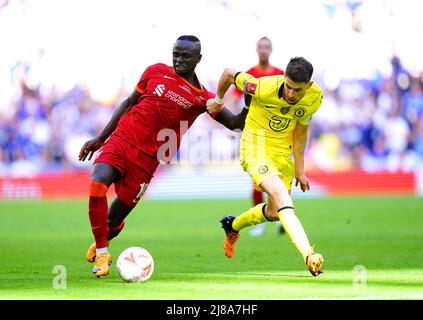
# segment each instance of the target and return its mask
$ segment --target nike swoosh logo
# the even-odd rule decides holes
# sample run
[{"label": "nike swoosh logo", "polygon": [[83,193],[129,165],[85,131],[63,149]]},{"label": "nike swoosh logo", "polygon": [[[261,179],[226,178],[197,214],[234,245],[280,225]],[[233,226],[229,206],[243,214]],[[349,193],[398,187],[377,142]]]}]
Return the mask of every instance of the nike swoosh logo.
[{"label": "nike swoosh logo", "polygon": [[168,79],[177,80],[173,78],[166,75],[164,75],[164,78]]},{"label": "nike swoosh logo", "polygon": [[269,108],[274,108],[276,107],[270,106],[265,105],[267,106],[264,107]]}]

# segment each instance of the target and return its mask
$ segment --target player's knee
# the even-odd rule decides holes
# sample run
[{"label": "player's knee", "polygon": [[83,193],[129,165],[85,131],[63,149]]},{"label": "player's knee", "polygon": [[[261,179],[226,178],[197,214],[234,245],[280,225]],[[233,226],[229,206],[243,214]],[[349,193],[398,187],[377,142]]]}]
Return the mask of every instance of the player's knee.
[{"label": "player's knee", "polygon": [[110,186],[110,177],[108,175],[99,173],[93,173],[91,177],[91,180],[102,184],[108,186]]},{"label": "player's knee", "polygon": [[268,196],[272,198],[276,203],[283,202],[283,201],[289,194],[283,190],[279,188],[271,188],[268,193]]},{"label": "player's knee", "polygon": [[104,184],[98,181],[92,180],[90,183],[90,196],[93,197],[102,197],[106,196],[108,189],[108,187]]},{"label": "player's knee", "polygon": [[268,195],[272,200],[275,204],[277,206],[290,205],[292,201],[292,199],[288,190],[283,184],[277,184],[279,185],[275,185],[271,186],[266,190]]},{"label": "player's knee", "polygon": [[91,178],[93,181],[96,181],[105,185],[108,187],[118,178],[117,175],[116,171],[113,166],[110,165],[105,163],[98,163],[94,165],[94,169],[92,173]]}]

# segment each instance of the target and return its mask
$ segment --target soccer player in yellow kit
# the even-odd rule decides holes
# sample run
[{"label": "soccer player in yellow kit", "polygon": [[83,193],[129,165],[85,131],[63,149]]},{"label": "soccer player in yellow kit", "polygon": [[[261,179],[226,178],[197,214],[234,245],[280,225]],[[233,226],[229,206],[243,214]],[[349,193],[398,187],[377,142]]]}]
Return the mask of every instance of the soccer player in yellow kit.
[{"label": "soccer player in yellow kit", "polygon": [[[269,76],[260,78],[256,78],[249,74],[231,69],[225,69],[219,81],[215,101],[208,106],[209,111],[213,112],[222,108],[223,98],[232,83],[247,95],[246,105],[249,109],[241,139],[240,150],[240,158],[242,167],[252,178],[257,187],[267,193],[267,203],[261,203],[236,217],[232,216],[226,216],[220,221],[226,234],[224,242],[225,255],[229,258],[233,256],[236,242],[239,238],[239,231],[246,227],[269,221],[275,221],[279,220],[290,238],[303,257],[306,264],[313,276],[319,275],[322,271],[323,258],[319,253],[315,253],[299,220],[294,211],[293,201],[290,194],[294,174],[296,179],[296,186],[299,184],[303,192],[310,189],[309,182],[304,172],[304,154],[307,141],[308,127],[313,114],[317,111],[322,102],[322,91],[319,86],[312,81],[313,68],[312,64],[302,57],[295,57],[290,60],[283,75]],[[292,152],[294,161],[291,157]]]}]

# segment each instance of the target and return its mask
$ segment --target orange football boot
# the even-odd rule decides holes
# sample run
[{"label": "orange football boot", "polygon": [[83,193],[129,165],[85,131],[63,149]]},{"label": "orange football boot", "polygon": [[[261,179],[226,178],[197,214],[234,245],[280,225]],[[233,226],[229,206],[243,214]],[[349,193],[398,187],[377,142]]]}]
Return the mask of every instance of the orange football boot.
[{"label": "orange football boot", "polygon": [[[94,242],[88,249],[87,254],[86,252],[86,257],[87,261],[91,263],[95,262],[96,258],[96,243]],[[108,264],[110,265],[112,262],[111,256],[109,254],[109,259]],[[110,241],[107,241],[107,245],[109,246]]]},{"label": "orange football boot", "polygon": [[234,230],[232,227],[232,223],[235,218],[234,216],[224,216],[220,222],[225,232],[224,247],[226,257],[231,258],[233,258],[232,257],[234,253],[236,242],[238,241],[239,237],[239,232]]}]

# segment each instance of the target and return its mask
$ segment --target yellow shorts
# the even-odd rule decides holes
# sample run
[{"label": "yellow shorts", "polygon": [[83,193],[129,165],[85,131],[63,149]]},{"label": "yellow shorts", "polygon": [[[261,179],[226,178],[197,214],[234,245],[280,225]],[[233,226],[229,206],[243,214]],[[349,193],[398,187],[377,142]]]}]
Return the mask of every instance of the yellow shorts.
[{"label": "yellow shorts", "polygon": [[255,184],[255,188],[260,191],[262,191],[260,185],[267,177],[276,175],[280,177],[287,188],[290,192],[292,186],[294,166],[290,154],[286,153],[282,153],[277,156],[269,154],[252,151],[251,148],[246,148],[241,145],[240,152],[240,160],[242,168],[251,176]]}]

